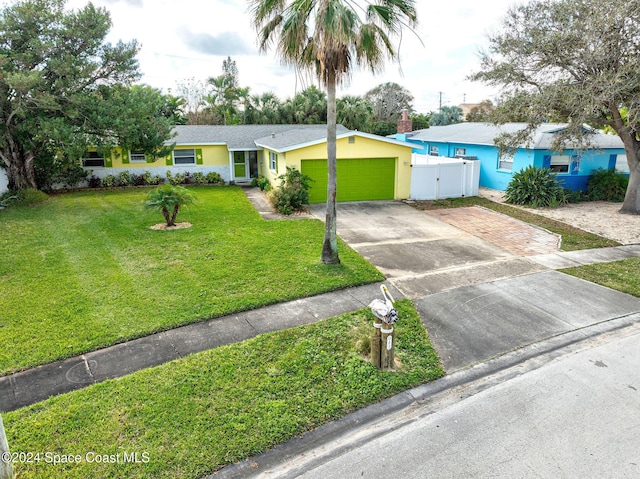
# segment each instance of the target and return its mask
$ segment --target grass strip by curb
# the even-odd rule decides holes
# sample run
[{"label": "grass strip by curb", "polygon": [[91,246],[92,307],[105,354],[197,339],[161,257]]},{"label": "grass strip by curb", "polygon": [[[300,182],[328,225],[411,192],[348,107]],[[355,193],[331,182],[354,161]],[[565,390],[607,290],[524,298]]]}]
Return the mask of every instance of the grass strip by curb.
[{"label": "grass strip by curb", "polygon": [[[309,325],[262,335],[243,342],[214,349],[57,397],[3,416],[11,452],[40,452],[42,459],[39,463],[15,465],[20,478],[197,478],[262,451],[322,424],[407,389],[441,377],[444,373],[418,314],[409,300],[396,302],[400,318],[396,326],[396,356],[400,362],[396,372],[383,372],[372,366],[361,354],[372,332],[373,315],[366,309]],[[44,461],[45,451],[64,457],[75,455],[80,456],[80,463],[55,465]],[[138,463],[124,462],[125,452],[131,460],[137,452]]]},{"label": "grass strip by curb", "polygon": [[580,266],[559,270],[562,272],[603,286],[635,296],[640,298],[640,258],[636,257],[617,261]]},{"label": "grass strip by curb", "polygon": [[451,208],[475,206],[481,206],[525,222],[548,230],[562,236],[561,250],[568,251],[615,246],[619,246],[621,243],[580,229],[553,219],[536,214],[530,211],[500,203],[497,203],[483,197],[467,197],[428,201],[419,201],[413,204],[416,208],[425,210],[445,208]]}]

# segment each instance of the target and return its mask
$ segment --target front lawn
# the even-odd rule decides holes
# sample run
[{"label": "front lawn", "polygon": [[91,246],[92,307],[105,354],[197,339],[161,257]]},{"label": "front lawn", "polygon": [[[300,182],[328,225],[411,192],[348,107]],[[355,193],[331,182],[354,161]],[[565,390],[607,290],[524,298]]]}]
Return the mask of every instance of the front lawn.
[{"label": "front lawn", "polygon": [[[100,478],[113,477],[142,478],[198,478],[227,464],[241,460],[354,410],[440,377],[444,374],[417,312],[409,300],[396,302],[400,319],[395,325],[397,372],[384,372],[376,369],[362,355],[363,341],[373,333],[373,317],[367,309],[310,325],[262,335],[246,341],[210,350],[53,398],[29,407],[3,415],[10,449],[14,453],[41,452],[40,463],[16,464],[19,478]],[[46,462],[46,452],[61,458],[78,455],[79,464],[52,464]],[[135,454],[140,463],[125,462]]]},{"label": "front lawn", "polygon": [[148,227],[164,221],[160,214],[144,210],[143,203],[148,189],[89,191],[59,195],[38,206],[9,208],[0,212],[0,366],[1,375],[192,322],[341,288],[380,280],[384,277],[353,250],[339,241],[342,266],[325,266],[320,261],[324,225],[317,220],[264,221],[238,187],[193,187],[198,204],[180,213],[177,222],[190,222],[194,227],[172,231],[152,231]]}]

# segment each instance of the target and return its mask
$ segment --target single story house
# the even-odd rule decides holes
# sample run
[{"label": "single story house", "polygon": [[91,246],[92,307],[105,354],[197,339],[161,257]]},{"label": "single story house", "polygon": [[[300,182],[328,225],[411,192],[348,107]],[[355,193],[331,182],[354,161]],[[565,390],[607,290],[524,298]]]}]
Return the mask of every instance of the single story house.
[{"label": "single story house", "polygon": [[596,130],[589,129],[594,147],[583,151],[576,147],[557,152],[550,149],[555,135],[567,128],[566,124],[544,123],[536,130],[528,143],[519,145],[514,154],[501,156],[493,140],[502,133],[513,133],[525,128],[526,123],[509,123],[502,125],[495,125],[488,123],[472,123],[468,122],[443,126],[434,126],[427,129],[395,134],[396,139],[414,144],[414,153],[436,156],[458,157],[479,160],[481,164],[479,184],[484,187],[504,191],[511,179],[514,172],[520,171],[530,165],[549,168],[556,173],[566,188],[586,191],[588,179],[593,170],[600,168],[609,169],[615,168],[621,171],[628,171],[625,151],[621,139],[616,135],[609,135]]},{"label": "single story house", "polygon": [[[94,152],[84,160],[83,166],[100,178],[126,170],[133,174],[140,174],[146,171],[165,177],[168,170],[173,173],[218,172],[226,182],[239,183],[248,182],[258,176],[265,176],[275,186],[279,185],[278,176],[283,175],[288,167],[296,168],[313,179],[310,195],[310,202],[326,201],[327,170],[326,125],[262,125],[192,126],[187,125],[175,127],[176,136],[170,141],[176,145],[170,156],[154,160],[141,152],[117,150],[104,159]],[[337,165],[338,201],[393,199],[404,199],[410,197],[411,157],[413,144],[390,138],[349,130],[339,124],[337,128]]]}]

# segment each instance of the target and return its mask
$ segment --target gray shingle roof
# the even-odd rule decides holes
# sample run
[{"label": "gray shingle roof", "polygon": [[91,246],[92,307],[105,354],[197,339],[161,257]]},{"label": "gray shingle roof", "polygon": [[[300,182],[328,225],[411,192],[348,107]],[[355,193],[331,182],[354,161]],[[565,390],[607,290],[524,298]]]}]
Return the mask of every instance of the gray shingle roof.
[{"label": "gray shingle roof", "polygon": [[[289,149],[294,146],[323,141],[327,138],[327,129],[326,125],[313,125],[317,128],[309,128],[301,129],[290,125],[288,131],[273,132],[267,136],[262,137],[255,140],[255,144],[275,151],[280,151]],[[341,125],[336,125],[337,135],[348,133],[351,131]]]},{"label": "gray shingle roof", "polygon": [[[427,129],[415,131],[407,135],[409,139],[436,142],[471,144],[482,145],[494,145],[494,138],[503,133],[514,133],[526,127],[527,123],[508,123],[501,125],[495,125],[488,123],[477,123],[469,122],[443,126],[433,126]],[[533,135],[528,145],[522,144],[520,148],[545,149],[550,149],[554,133],[565,128],[567,124],[553,123],[544,123],[538,128]],[[595,130],[592,143],[600,148],[623,148],[624,146],[620,138],[616,135],[609,135]]]},{"label": "gray shingle roof", "polygon": [[[326,137],[326,125],[279,125],[177,125],[174,130],[178,135],[170,141],[180,145],[226,144],[230,150],[249,150],[256,149],[256,139],[269,137],[273,134],[277,135],[287,132],[290,139],[304,143],[305,138],[319,139]],[[322,136],[317,137],[320,131]],[[345,127],[339,126],[347,131]]]}]

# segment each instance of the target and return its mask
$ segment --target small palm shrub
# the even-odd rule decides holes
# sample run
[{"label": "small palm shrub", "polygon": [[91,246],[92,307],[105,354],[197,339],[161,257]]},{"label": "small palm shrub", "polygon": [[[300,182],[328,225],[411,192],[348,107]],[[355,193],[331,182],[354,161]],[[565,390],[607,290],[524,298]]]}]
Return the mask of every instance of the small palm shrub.
[{"label": "small palm shrub", "polygon": [[167,226],[175,226],[175,221],[180,209],[189,205],[195,203],[195,198],[191,192],[185,188],[180,186],[169,184],[164,184],[149,192],[145,204],[145,208],[159,211],[163,214]]},{"label": "small palm shrub", "polygon": [[541,168],[530,166],[513,174],[513,176],[505,191],[505,199],[507,203],[521,205],[536,207],[554,207],[567,203],[567,198],[566,193],[556,175],[548,168]]},{"label": "small palm shrub", "polygon": [[290,215],[295,211],[299,211],[303,209],[303,205],[308,203],[310,182],[313,181],[310,177],[291,167],[287,167],[286,173],[278,177],[281,181],[281,185],[272,192],[271,199],[275,207],[280,214]]},{"label": "small palm shrub", "polygon": [[627,175],[617,172],[612,169],[606,169],[600,168],[594,171],[588,182],[587,193],[590,200],[595,201],[605,201],[620,202],[624,201],[625,196],[629,181]]}]

